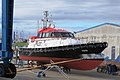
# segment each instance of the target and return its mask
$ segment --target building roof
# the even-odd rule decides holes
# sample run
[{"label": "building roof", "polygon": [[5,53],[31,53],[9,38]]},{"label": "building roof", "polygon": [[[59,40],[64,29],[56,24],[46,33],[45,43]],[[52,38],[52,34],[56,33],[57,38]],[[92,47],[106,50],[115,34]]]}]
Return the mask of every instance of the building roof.
[{"label": "building roof", "polygon": [[79,31],[75,32],[77,33],[89,30],[94,28],[99,27],[106,25],[110,25],[113,26],[120,27],[120,25],[111,23],[104,23],[90,28],[89,28]]}]

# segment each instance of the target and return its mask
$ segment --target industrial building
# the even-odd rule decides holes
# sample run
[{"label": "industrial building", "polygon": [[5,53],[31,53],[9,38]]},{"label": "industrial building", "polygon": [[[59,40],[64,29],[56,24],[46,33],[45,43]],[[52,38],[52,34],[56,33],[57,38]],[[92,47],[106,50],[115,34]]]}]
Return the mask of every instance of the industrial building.
[{"label": "industrial building", "polygon": [[82,43],[86,43],[87,41],[87,43],[94,42],[108,42],[108,47],[103,51],[103,55],[104,54],[106,59],[111,59],[111,60],[120,62],[120,25],[111,23],[106,23],[102,24],[86,29],[76,32],[76,35],[75,36],[79,38],[80,38]]}]

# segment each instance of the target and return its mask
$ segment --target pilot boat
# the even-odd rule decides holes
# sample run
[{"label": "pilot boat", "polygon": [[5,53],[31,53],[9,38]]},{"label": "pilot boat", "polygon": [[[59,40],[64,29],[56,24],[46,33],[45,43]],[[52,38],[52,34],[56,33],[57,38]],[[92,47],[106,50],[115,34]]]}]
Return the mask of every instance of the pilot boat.
[{"label": "pilot boat", "polygon": [[48,11],[45,11],[44,15],[46,16],[42,19],[43,23],[43,27],[37,31],[37,36],[31,36],[28,41],[28,45],[27,47],[23,47],[19,48],[19,55],[20,59],[25,60],[29,60],[36,61],[40,63],[50,63],[51,59],[54,62],[66,61],[68,60],[81,59],[79,60],[78,60],[70,62],[59,64],[61,65],[70,68],[81,70],[90,70],[95,68],[103,62],[104,58],[103,54],[102,56],[102,51],[108,46],[107,42],[100,42],[86,43],[82,43],[80,39],[76,38],[72,32],[59,28],[55,28],[55,26],[51,24],[51,23],[48,18]]}]

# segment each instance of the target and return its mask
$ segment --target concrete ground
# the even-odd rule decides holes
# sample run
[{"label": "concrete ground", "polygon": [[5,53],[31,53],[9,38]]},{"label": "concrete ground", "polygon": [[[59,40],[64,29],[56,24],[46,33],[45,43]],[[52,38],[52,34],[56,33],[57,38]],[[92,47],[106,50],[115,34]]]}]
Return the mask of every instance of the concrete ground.
[{"label": "concrete ground", "polygon": [[46,76],[47,77],[37,77],[38,73],[40,70],[41,69],[33,69],[35,70],[31,70],[20,72],[19,71],[14,79],[12,79],[0,78],[0,80],[119,80],[120,79],[120,75],[109,75],[104,73],[100,73],[96,72],[96,70],[85,71],[77,70],[70,70],[72,71],[68,74],[67,75],[69,78],[66,77],[61,74],[55,69],[48,71],[45,72]]}]

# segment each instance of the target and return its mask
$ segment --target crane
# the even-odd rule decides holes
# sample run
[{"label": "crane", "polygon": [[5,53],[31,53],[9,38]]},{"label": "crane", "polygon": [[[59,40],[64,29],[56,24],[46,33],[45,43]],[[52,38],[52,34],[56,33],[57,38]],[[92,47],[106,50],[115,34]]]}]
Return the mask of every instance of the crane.
[{"label": "crane", "polygon": [[13,78],[16,76],[16,68],[14,64],[12,64],[10,60],[13,58],[12,42],[12,36],[13,22],[13,14],[14,0],[2,0],[2,43],[0,45],[0,62],[3,62],[1,63],[0,64],[0,77]]}]

